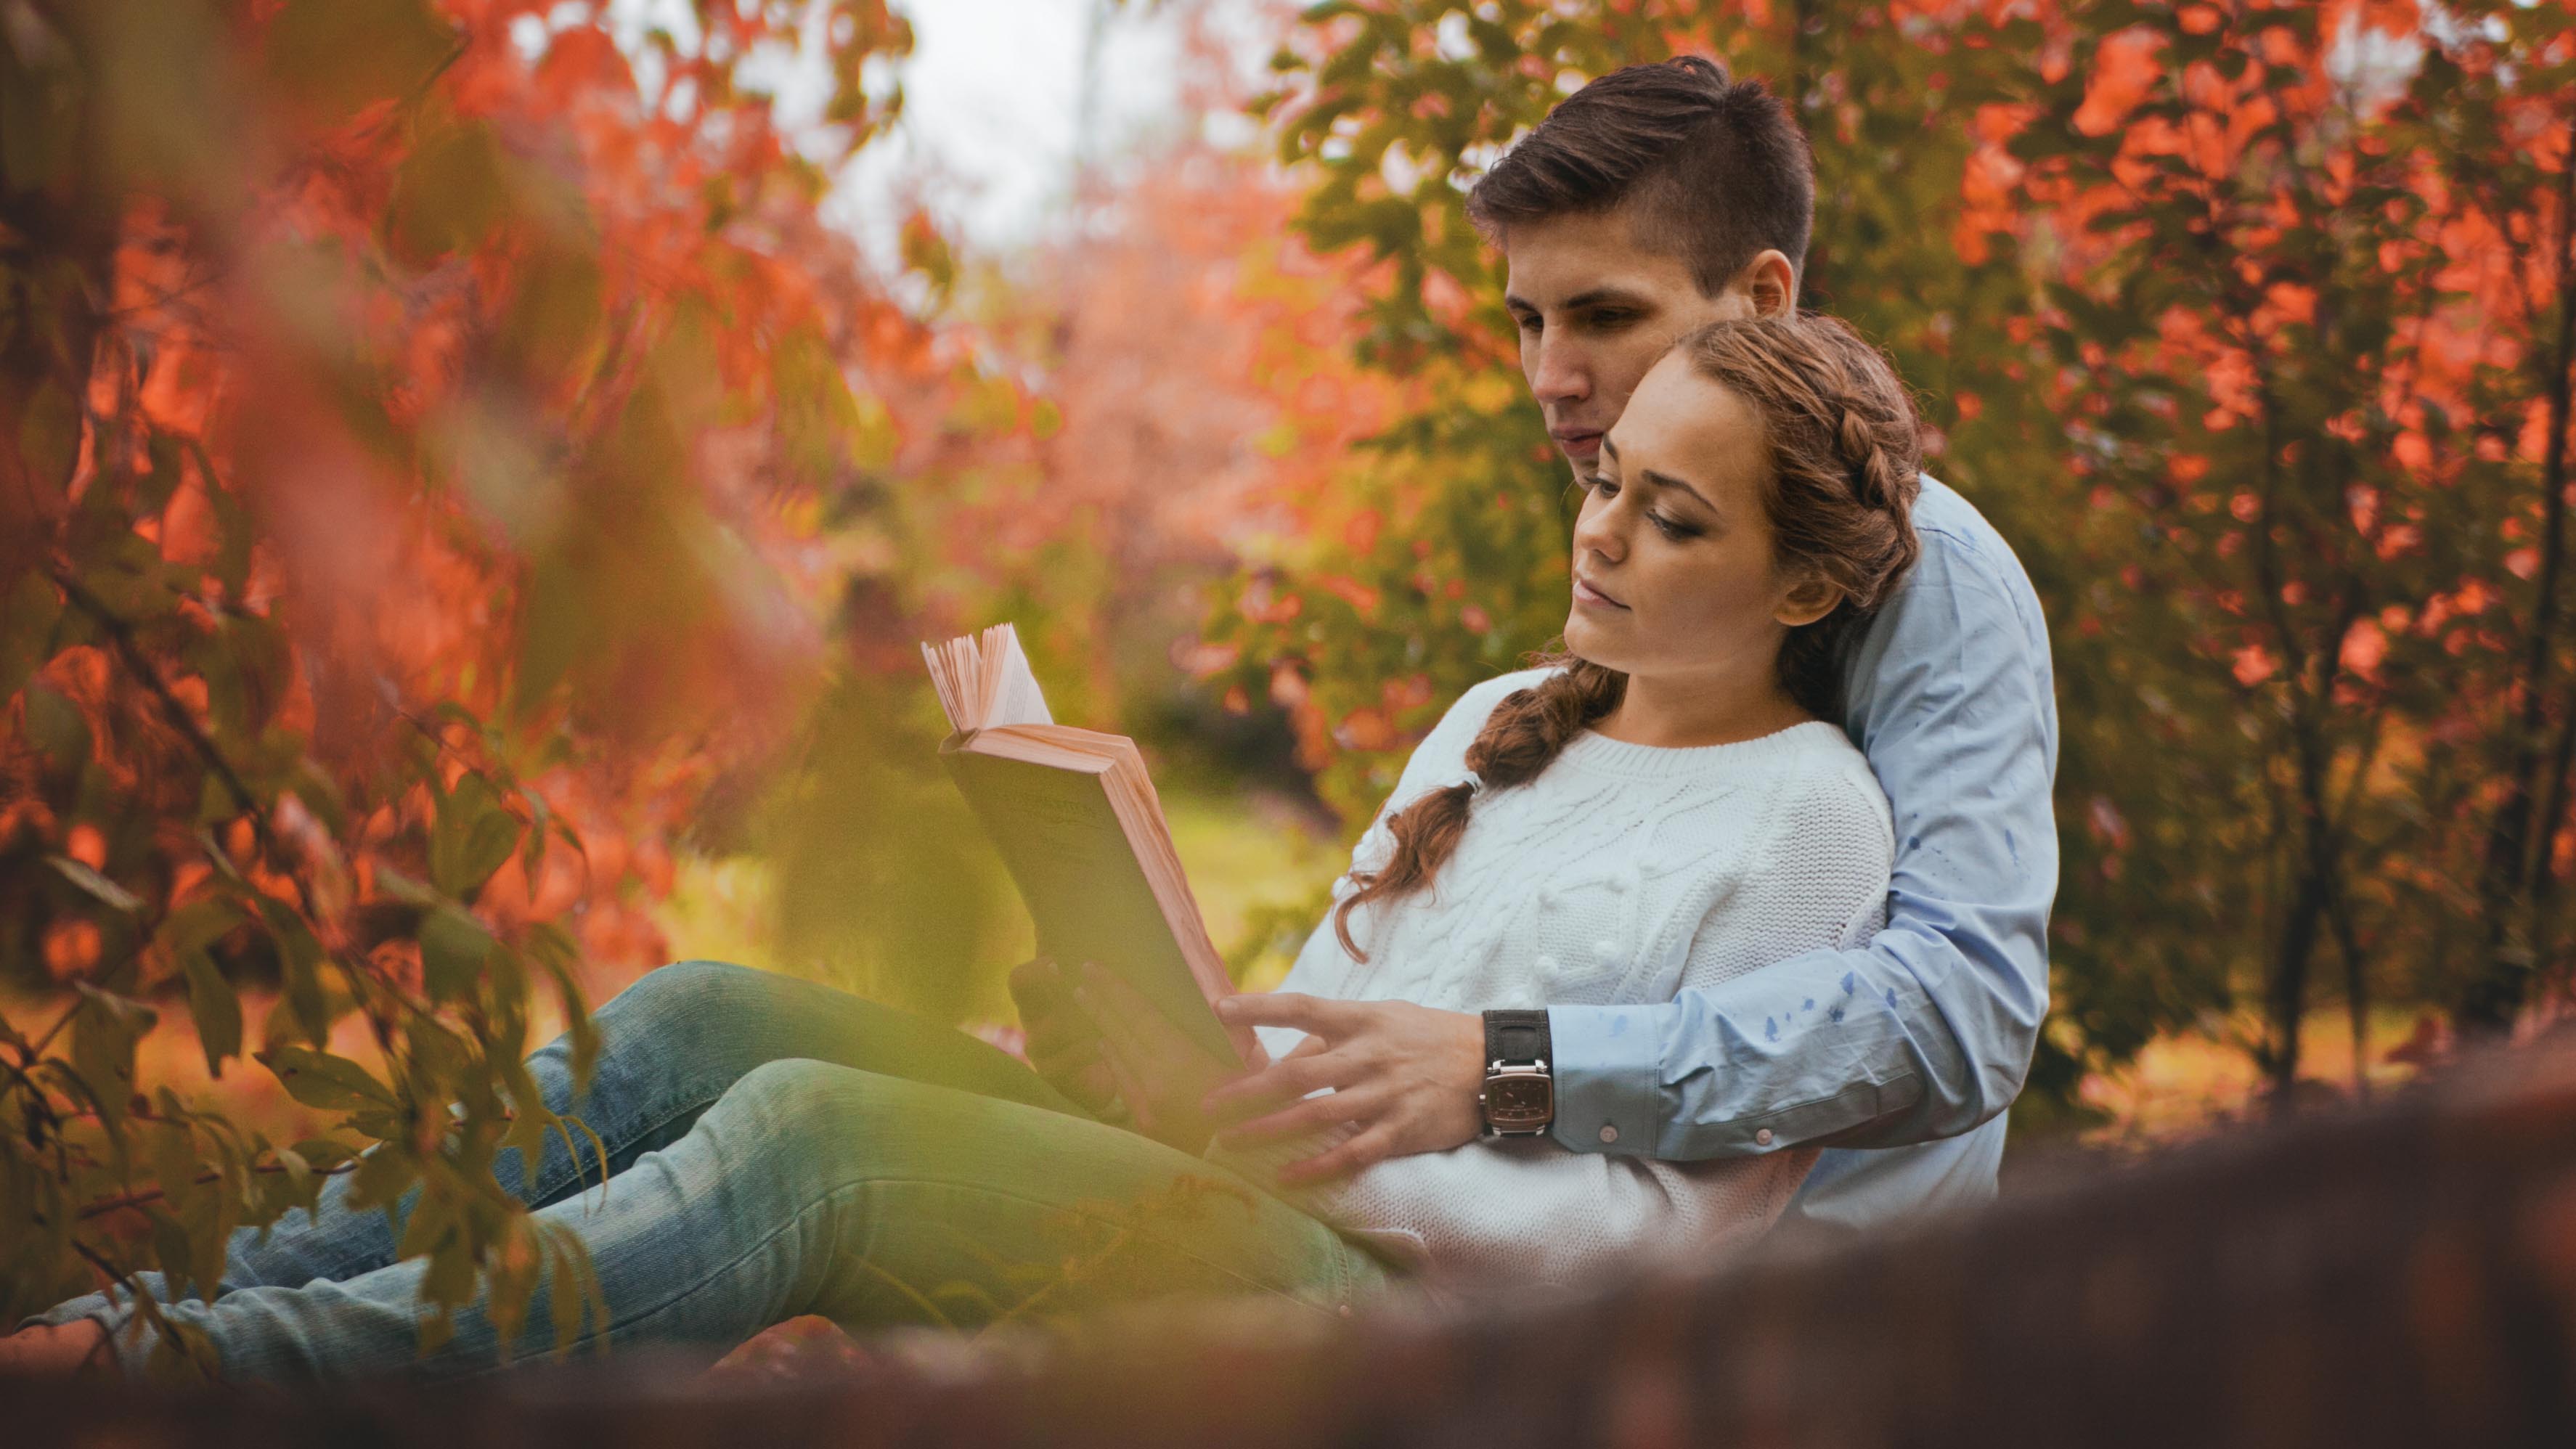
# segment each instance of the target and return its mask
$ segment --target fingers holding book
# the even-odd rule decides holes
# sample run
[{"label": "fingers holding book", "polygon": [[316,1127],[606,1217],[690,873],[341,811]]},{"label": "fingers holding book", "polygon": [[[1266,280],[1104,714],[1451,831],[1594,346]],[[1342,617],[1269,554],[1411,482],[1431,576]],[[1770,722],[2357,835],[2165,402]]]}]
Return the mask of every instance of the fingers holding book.
[{"label": "fingers holding book", "polygon": [[1215,1060],[1190,1036],[1172,1023],[1147,997],[1114,972],[1086,961],[1072,979],[1073,1000],[1097,1031],[1099,1049],[1139,1132],[1192,1154],[1203,1151],[1214,1126],[1200,1106],[1205,1095],[1235,1070]]},{"label": "fingers holding book", "polygon": [[1091,1114],[1114,1121],[1126,1113],[1114,1072],[1102,1051],[1100,1030],[1073,995],[1072,984],[1051,958],[1039,957],[1014,968],[1007,980],[1026,1035],[1026,1050],[1031,1066],[1055,1089]]}]

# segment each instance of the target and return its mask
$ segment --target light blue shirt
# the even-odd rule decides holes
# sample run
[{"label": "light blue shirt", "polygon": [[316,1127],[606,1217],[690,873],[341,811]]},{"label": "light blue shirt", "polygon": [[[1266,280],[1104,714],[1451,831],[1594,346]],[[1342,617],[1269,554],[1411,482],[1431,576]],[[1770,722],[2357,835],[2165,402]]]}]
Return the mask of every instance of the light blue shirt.
[{"label": "light blue shirt", "polygon": [[1867,758],[1892,806],[1896,843],[1886,927],[1863,950],[1815,952],[1661,1004],[1550,1007],[1557,1106],[1553,1136],[1568,1149],[1690,1161],[1826,1145],[1787,1216],[1858,1229],[1991,1198],[2010,1104],[2024,1081],[2047,1004],[2046,927],[2059,872],[2052,794],[2058,735],[2047,633],[2037,598],[2009,546],[1959,493],[1926,477],[1912,517],[1922,546],[1918,563],[1853,653],[1843,726]]}]

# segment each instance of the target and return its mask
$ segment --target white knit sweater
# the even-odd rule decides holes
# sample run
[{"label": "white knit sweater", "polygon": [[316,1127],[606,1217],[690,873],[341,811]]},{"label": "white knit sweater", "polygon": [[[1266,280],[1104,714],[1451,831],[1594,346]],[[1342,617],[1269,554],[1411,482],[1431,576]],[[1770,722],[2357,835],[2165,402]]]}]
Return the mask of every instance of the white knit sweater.
[{"label": "white knit sweater", "polygon": [[[1355,909],[1350,927],[1370,959],[1358,963],[1340,947],[1329,918],[1314,931],[1280,989],[1339,999],[1402,1000],[1453,1011],[1661,1001],[1821,948],[1861,945],[1882,925],[1894,846],[1888,805],[1863,757],[1836,725],[1812,721],[1746,742],[1681,750],[1633,745],[1585,731],[1528,785],[1480,793],[1459,846],[1426,893]],[[1693,1163],[1578,1152],[1537,1136],[1392,1159],[1307,1198],[1307,1206],[1456,1286],[1498,1275],[1517,1281],[1583,1279],[1639,1251],[1707,1252],[1762,1231],[1787,1204],[1815,1157],[1813,1149]],[[1390,800],[1353,850],[1354,869],[1382,865],[1393,845],[1384,822],[1420,794],[1464,778],[1463,754],[1501,698],[1546,676],[1525,670],[1472,687],[1413,753]],[[1264,1029],[1265,1045],[1277,1057],[1301,1039],[1294,1030]]]}]

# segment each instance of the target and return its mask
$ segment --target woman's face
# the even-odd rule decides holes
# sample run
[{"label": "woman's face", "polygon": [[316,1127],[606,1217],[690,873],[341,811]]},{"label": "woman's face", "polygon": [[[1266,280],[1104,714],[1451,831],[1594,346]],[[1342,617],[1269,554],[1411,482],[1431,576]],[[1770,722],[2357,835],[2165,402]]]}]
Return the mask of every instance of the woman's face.
[{"label": "woman's face", "polygon": [[1651,368],[1606,436],[1593,471],[1583,476],[1587,492],[1573,536],[1573,602],[1564,635],[1572,653],[1643,682],[1768,690],[1776,688],[1776,656],[1789,627],[1821,616],[1813,584],[1775,569],[1772,530],[1763,501],[1769,456],[1760,415],[1738,394],[1702,376],[1677,352]]}]

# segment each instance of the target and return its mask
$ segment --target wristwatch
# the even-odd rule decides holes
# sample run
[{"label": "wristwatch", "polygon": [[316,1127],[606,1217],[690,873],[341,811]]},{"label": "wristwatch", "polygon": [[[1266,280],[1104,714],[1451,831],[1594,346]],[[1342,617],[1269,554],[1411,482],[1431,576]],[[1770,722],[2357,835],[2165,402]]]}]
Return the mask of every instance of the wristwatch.
[{"label": "wristwatch", "polygon": [[1485,1084],[1478,1097],[1486,1136],[1526,1136],[1546,1133],[1554,1117],[1554,1101],[1550,1062],[1552,1054],[1548,1013],[1544,1010],[1490,1010],[1483,1013],[1487,1065]]}]

